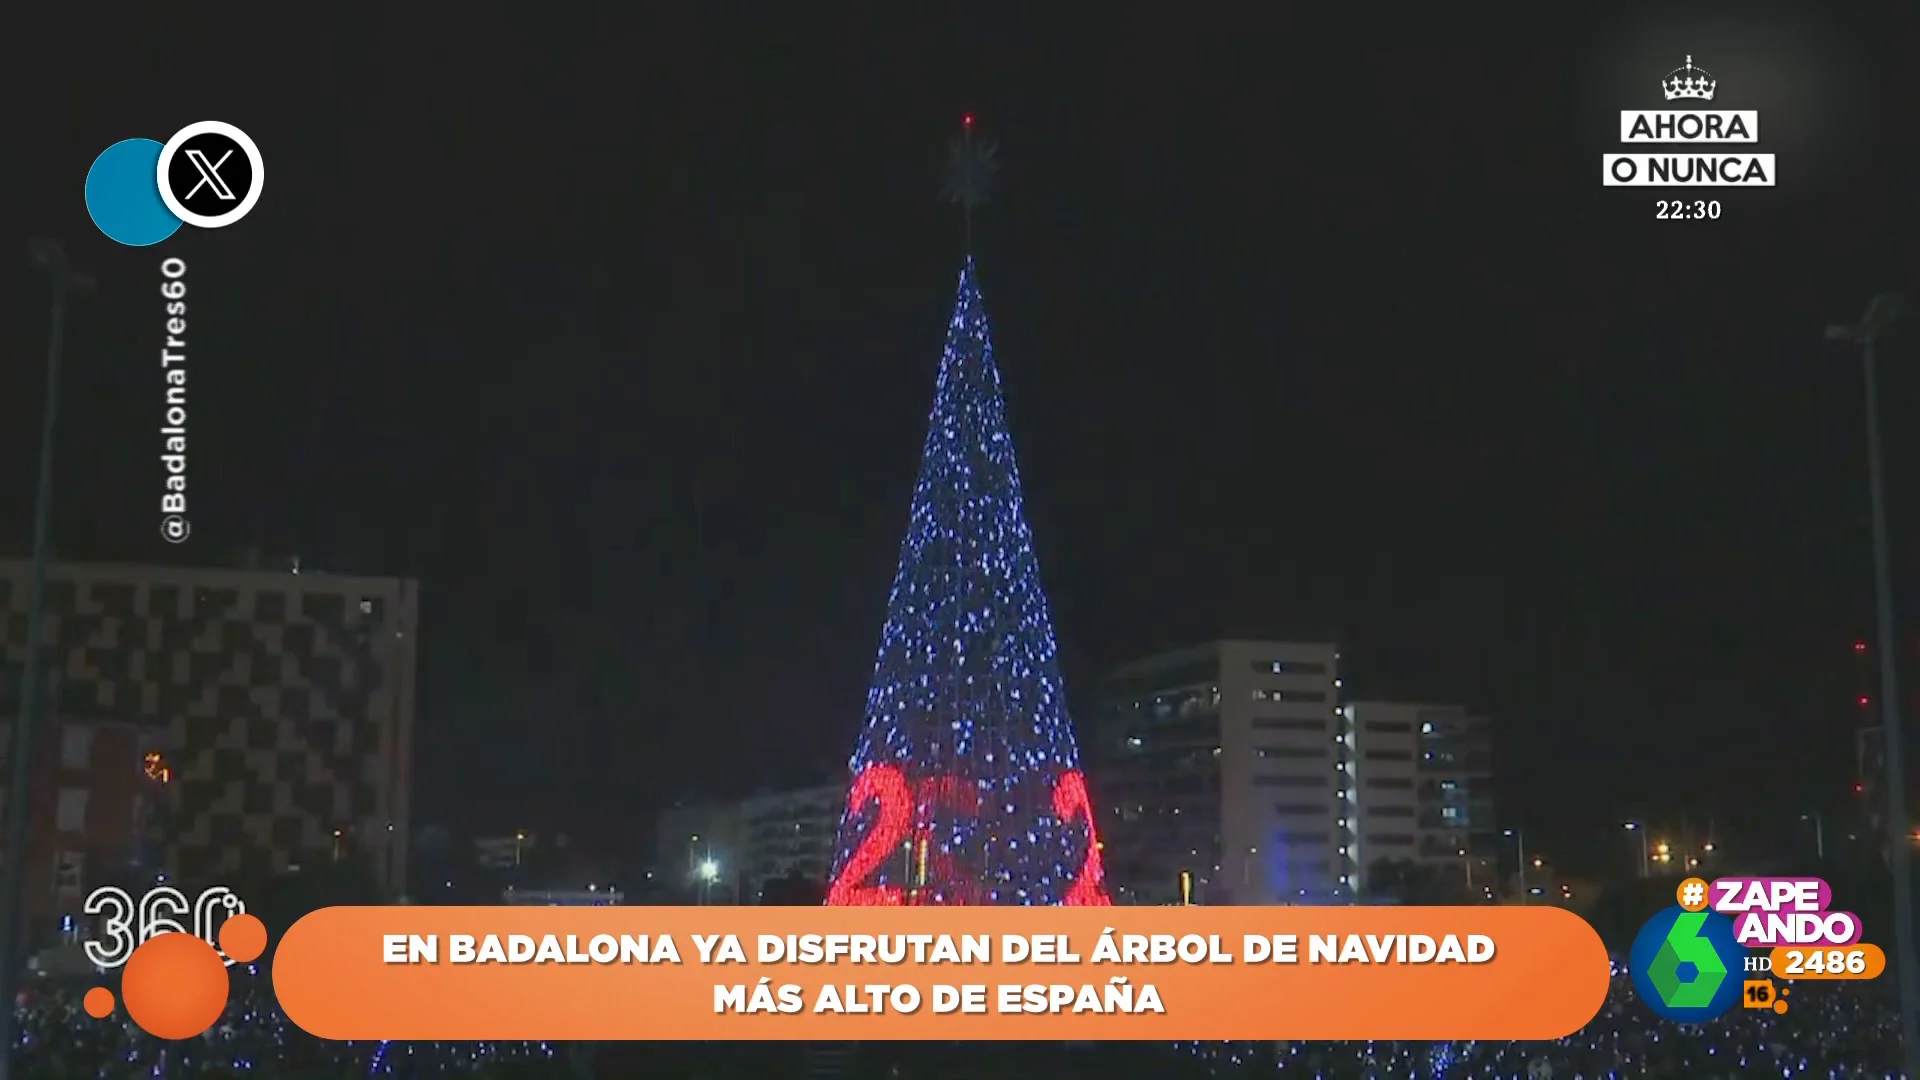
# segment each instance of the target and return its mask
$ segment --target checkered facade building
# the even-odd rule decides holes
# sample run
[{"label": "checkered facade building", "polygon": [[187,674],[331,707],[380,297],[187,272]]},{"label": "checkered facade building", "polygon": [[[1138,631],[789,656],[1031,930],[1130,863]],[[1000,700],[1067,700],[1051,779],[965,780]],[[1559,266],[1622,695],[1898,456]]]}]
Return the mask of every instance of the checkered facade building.
[{"label": "checkered facade building", "polygon": [[[49,715],[59,723],[132,724],[145,747],[162,754],[168,774],[141,829],[148,856],[187,884],[242,883],[351,852],[369,860],[382,884],[397,895],[405,889],[415,683],[417,584],[411,580],[272,571],[56,563],[49,570],[46,599]],[[8,673],[0,706],[17,714],[26,647],[31,564],[10,559],[0,563],[0,643]],[[55,730],[38,733],[39,745],[59,741]]]}]

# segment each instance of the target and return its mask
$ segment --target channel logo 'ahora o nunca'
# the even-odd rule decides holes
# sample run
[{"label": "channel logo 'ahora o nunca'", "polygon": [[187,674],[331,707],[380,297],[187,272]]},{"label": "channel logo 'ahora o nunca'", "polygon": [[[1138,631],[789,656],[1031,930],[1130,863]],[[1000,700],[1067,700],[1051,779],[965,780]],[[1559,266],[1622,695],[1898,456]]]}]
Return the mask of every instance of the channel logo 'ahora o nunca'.
[{"label": "channel logo 'ahora o nunca'", "polygon": [[[1603,184],[1609,187],[1770,187],[1775,185],[1774,155],[1714,150],[1706,151],[1605,154],[1603,160]],[[1623,110],[1620,115],[1620,139],[1626,144],[1709,146],[1751,146],[1759,141],[1758,111],[1679,108],[1656,110]],[[1717,80],[1687,57],[1685,64],[1661,80],[1662,94],[1668,103],[1712,102],[1718,90]]]}]

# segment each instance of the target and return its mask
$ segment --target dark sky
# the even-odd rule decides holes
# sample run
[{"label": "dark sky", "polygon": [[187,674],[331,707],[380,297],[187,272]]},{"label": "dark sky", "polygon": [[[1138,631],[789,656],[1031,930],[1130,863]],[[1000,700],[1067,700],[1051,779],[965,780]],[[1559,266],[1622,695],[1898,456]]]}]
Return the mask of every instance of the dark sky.
[{"label": "dark sky", "polygon": [[[1550,836],[1630,814],[1824,806],[1850,782],[1852,640],[1872,627],[1859,367],[1820,333],[1914,271],[1916,148],[1913,12],[1854,21],[1677,13],[1542,26],[1489,22],[1387,48],[1377,26],[1201,27],[1164,8],[1048,26],[975,4],[969,16],[888,25],[802,6],[515,5],[476,0],[456,20],[391,8],[240,38],[150,4],[106,41],[84,13],[12,54],[14,234],[54,233],[102,283],[74,316],[59,464],[58,545],[70,556],[215,560],[249,544],[345,569],[419,576],[425,590],[419,817],[463,826],[531,824],[620,837],[668,795],[812,777],[852,748],[962,249],[959,221],[935,199],[943,144],[967,109],[998,142],[1005,170],[976,242],[1044,569],[1079,704],[1100,665],[1237,626],[1343,626],[1358,690],[1469,702],[1497,718],[1506,814]],[[248,220],[141,251],[116,247],[88,224],[80,184],[95,152],[205,118],[240,124],[264,150],[267,192]],[[1758,108],[1782,186],[1722,193],[1719,222],[1655,222],[1653,193],[1600,187],[1619,108],[1660,108],[1657,80],[1689,54],[1721,80],[1721,106]],[[182,554],[157,542],[158,260],[169,254],[191,266],[195,538]],[[8,273],[0,533],[24,548],[44,334],[44,290],[18,262]],[[1915,347],[1891,344],[1885,393],[1896,536],[1918,536]],[[1900,542],[1897,569],[1920,581],[1920,552]]]}]

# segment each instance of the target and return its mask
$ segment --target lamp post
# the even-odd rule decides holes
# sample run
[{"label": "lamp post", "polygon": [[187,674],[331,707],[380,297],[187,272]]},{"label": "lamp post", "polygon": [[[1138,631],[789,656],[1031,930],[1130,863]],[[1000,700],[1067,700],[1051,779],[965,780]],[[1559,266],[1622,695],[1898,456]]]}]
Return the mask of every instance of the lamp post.
[{"label": "lamp post", "polygon": [[1639,849],[1639,860],[1637,876],[1644,879],[1650,875],[1650,860],[1646,830],[1639,822],[1624,822],[1624,829],[1637,834]]},{"label": "lamp post", "polygon": [[58,242],[37,239],[29,247],[29,261],[47,275],[52,289],[49,336],[32,545],[32,575],[20,707],[10,749],[12,763],[6,810],[7,827],[4,872],[0,874],[0,1080],[10,1079],[15,1026],[14,1003],[19,969],[20,909],[24,893],[34,738],[40,703],[41,647],[44,627],[54,441],[57,425],[60,376],[68,296],[91,289],[92,281],[72,267]]},{"label": "lamp post", "polygon": [[701,882],[701,902],[703,906],[708,904],[710,891],[720,875],[720,868],[715,860],[708,858],[700,863],[698,870],[698,876]]},{"label": "lamp post", "polygon": [[1825,338],[1858,346],[1863,366],[1876,621],[1880,650],[1878,658],[1883,724],[1884,774],[1887,794],[1889,863],[1893,879],[1898,984],[1903,1046],[1908,1076],[1920,1076],[1920,970],[1916,970],[1909,823],[1905,789],[1904,739],[1896,663],[1899,648],[1894,636],[1892,579],[1878,395],[1876,348],[1884,332],[1904,315],[1905,299],[1887,292],[1874,297],[1858,323],[1828,327]]},{"label": "lamp post", "polygon": [[1824,845],[1824,830],[1823,815],[1819,812],[1813,812],[1801,815],[1801,821],[1809,821],[1813,824],[1816,847],[1816,857],[1818,865],[1824,865],[1825,860]]},{"label": "lamp post", "polygon": [[1526,852],[1523,831],[1517,828],[1510,828],[1503,831],[1505,836],[1513,838],[1516,843],[1519,870],[1518,875],[1518,882],[1522,905],[1530,903],[1527,879]]}]

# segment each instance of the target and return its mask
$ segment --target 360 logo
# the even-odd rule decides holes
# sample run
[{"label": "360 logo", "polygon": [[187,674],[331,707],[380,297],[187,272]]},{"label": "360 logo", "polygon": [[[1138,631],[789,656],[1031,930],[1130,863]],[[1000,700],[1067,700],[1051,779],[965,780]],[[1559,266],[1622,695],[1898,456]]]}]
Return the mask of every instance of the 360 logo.
[{"label": "360 logo", "polygon": [[[88,959],[103,969],[121,968],[121,995],[132,1022],[156,1037],[177,1040],[200,1036],[219,1021],[229,999],[229,964],[251,962],[265,953],[268,935],[265,926],[228,888],[206,889],[191,906],[179,890],[164,886],[146,893],[137,904],[125,890],[105,887],[88,896],[84,913],[99,919],[102,938],[84,943]],[[99,1020],[110,1016],[115,1008],[115,994],[107,987],[93,987],[82,999],[86,1013]]]},{"label": "360 logo", "polygon": [[[228,887],[218,886],[204,890],[191,905],[182,890],[164,885],[150,890],[136,902],[126,890],[115,887],[98,888],[86,898],[82,911],[85,917],[99,920],[100,938],[86,941],[83,948],[89,960],[98,967],[109,969],[126,965],[140,944],[165,933],[190,933],[218,949],[220,929],[232,916],[245,913],[245,903]],[[236,962],[230,957],[225,957],[225,964]]]},{"label": "360 logo", "polygon": [[1639,996],[1656,1014],[1679,1023],[1699,1023],[1715,1019],[1733,1008],[1739,997],[1746,950],[1737,944],[1731,919],[1708,910],[1692,911],[1674,905],[1650,919],[1637,934],[1629,958],[1631,977]]}]

